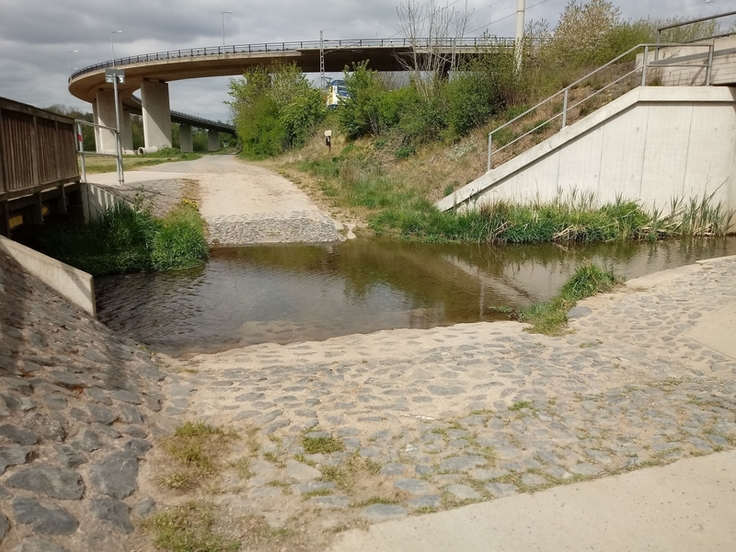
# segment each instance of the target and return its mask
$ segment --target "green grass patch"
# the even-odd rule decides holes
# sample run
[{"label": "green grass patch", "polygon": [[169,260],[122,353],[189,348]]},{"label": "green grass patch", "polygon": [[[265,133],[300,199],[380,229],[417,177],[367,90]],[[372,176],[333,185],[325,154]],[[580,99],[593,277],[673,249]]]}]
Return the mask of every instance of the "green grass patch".
[{"label": "green grass patch", "polygon": [[[164,148],[153,154],[137,155],[127,155],[123,156],[123,165],[124,171],[129,171],[144,167],[157,165],[168,162],[187,161],[195,160],[201,158],[203,154],[197,153],[182,153],[179,149],[173,148]],[[88,174],[93,174],[109,172],[114,172],[117,170],[116,159],[111,157],[85,156],[85,169]]]},{"label": "green grass patch", "polygon": [[202,264],[207,258],[209,253],[204,234],[204,222],[195,206],[190,202],[180,202],[164,218],[156,218],[146,209],[136,208],[121,204],[111,207],[100,220],[83,225],[75,225],[64,222],[49,223],[35,229],[30,239],[31,246],[43,253],[96,276],[113,273],[162,271],[187,268]]},{"label": "green grass patch", "polygon": [[[159,480],[163,486],[173,489],[182,489],[194,487],[215,474],[223,467],[222,458],[229,448],[230,444],[236,437],[234,433],[203,423],[187,422],[177,428],[173,436],[166,438],[161,441],[162,448],[174,462],[173,470],[163,473]],[[247,473],[247,464],[242,469]]]},{"label": "green grass patch", "polygon": [[319,437],[311,438],[306,436],[302,438],[302,443],[305,453],[310,454],[319,454],[317,453],[328,454],[343,451],[345,448],[344,443],[340,440],[333,437]]},{"label": "green grass patch", "polygon": [[211,504],[191,501],[181,505],[169,508],[161,512],[152,515],[145,519],[141,523],[142,528],[153,536],[153,543],[158,549],[174,552],[233,552],[239,549],[239,543],[220,534],[214,529],[217,516],[215,507]]},{"label": "green grass patch", "polygon": [[567,323],[567,312],[575,305],[578,300],[603,292],[609,291],[621,281],[612,271],[603,269],[591,263],[586,263],[577,269],[575,273],[563,286],[558,295],[548,302],[535,304],[523,311],[519,319],[532,324],[531,332],[549,335],[559,335]]}]

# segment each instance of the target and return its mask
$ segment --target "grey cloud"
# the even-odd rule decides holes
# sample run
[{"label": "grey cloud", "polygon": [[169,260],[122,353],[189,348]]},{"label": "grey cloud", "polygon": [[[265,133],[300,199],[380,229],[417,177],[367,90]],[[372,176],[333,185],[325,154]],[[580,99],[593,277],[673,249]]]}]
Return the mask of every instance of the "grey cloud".
[{"label": "grey cloud", "polygon": [[[121,29],[124,33],[114,36],[116,57],[183,48],[220,45],[222,41],[222,12],[230,10],[234,14],[225,16],[227,43],[232,44],[301,40],[318,40],[320,30],[324,30],[326,39],[384,37],[396,35],[396,0],[218,0],[211,2],[188,0],[126,0],[0,0],[0,95],[42,107],[60,103],[91,111],[91,106],[72,97],[67,90],[69,51],[80,50],[70,58],[74,67],[82,67],[110,59],[110,31]],[[209,118],[228,120],[229,108],[222,103],[227,97],[226,79],[171,82],[171,108]],[[621,0],[617,3],[625,19],[681,17],[693,17],[730,9],[725,0],[716,0],[708,4],[703,0]],[[516,0],[502,0],[490,8],[494,0],[468,0],[467,5],[474,13],[475,28],[516,11]],[[568,0],[527,0],[527,19],[546,19],[553,26]],[[499,36],[511,36],[514,29],[514,18],[510,17],[491,26],[488,31]],[[449,2],[454,8],[463,9],[466,1],[441,0],[438,6]]]}]

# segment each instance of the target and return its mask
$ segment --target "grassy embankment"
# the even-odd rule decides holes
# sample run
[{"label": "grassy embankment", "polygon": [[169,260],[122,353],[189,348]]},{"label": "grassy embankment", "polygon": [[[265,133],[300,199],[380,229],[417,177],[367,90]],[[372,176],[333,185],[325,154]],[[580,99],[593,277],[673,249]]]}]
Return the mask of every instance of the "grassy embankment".
[{"label": "grassy embankment", "polygon": [[485,161],[484,142],[487,128],[476,130],[455,144],[430,143],[420,148],[409,159],[396,159],[387,144],[379,139],[366,139],[350,142],[338,135],[333,143],[333,150],[340,149],[338,155],[330,155],[318,137],[304,149],[281,156],[270,164],[298,184],[340,218],[362,222],[376,234],[430,242],[522,243],[610,241],[628,239],[660,239],[677,236],[711,236],[725,234],[731,215],[723,205],[707,197],[686,201],[672,200],[666,210],[645,210],[631,198],[619,198],[614,202],[598,206],[593,196],[574,192],[551,203],[517,204],[498,202],[462,213],[451,212],[441,213],[434,206],[435,201],[482,174]]},{"label": "grassy embankment", "polygon": [[[144,167],[157,165],[168,162],[181,161],[189,161],[201,158],[203,154],[197,153],[183,153],[179,150],[175,148],[165,148],[155,153],[142,155],[127,155],[123,156],[123,167],[125,171],[133,170]],[[114,172],[117,170],[116,159],[112,157],[85,156],[85,166],[88,174],[93,174],[109,172]]]},{"label": "grassy embankment", "polygon": [[65,222],[43,225],[33,237],[33,245],[39,251],[96,276],[115,273],[162,271],[192,267],[201,264],[209,255],[204,233],[204,224],[195,203],[185,200],[178,204],[163,218],[155,218],[148,209],[119,205],[109,210],[101,220],[82,225],[72,225]]}]

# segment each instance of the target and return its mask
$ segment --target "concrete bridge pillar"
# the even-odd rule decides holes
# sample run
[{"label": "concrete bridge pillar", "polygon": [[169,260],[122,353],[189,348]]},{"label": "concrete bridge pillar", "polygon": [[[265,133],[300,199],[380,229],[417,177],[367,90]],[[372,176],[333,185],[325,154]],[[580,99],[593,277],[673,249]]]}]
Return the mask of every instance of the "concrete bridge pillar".
[{"label": "concrete bridge pillar", "polygon": [[142,113],[145,147],[153,147],[166,148],[172,146],[170,106],[168,84],[164,82],[159,82],[144,80],[141,86]]},{"label": "concrete bridge pillar", "polygon": [[191,125],[180,124],[179,129],[180,151],[182,152],[189,153],[193,152],[193,146],[192,129]]},{"label": "concrete bridge pillar", "polygon": [[220,147],[219,136],[219,131],[208,130],[208,148],[210,152],[214,152],[219,151]]},{"label": "concrete bridge pillar", "polygon": [[131,116],[131,112],[127,109],[123,109],[121,116],[121,134],[123,150],[126,151],[126,150],[131,151],[133,150],[133,138]]},{"label": "concrete bridge pillar", "polygon": [[[114,128],[117,126],[115,109],[114,94],[112,90],[99,90],[96,97],[96,101],[93,107],[93,111],[95,123]],[[110,153],[114,154],[116,151],[115,133],[105,129],[96,129],[95,137],[96,139],[96,151],[99,153]]]}]

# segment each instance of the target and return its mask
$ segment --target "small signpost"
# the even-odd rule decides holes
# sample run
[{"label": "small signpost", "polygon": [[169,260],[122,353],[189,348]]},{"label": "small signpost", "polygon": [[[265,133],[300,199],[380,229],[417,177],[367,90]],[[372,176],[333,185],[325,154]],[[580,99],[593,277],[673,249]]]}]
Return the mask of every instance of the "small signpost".
[{"label": "small signpost", "polygon": [[327,129],[324,133],[325,139],[325,143],[331,153],[331,143],[332,131]]}]

